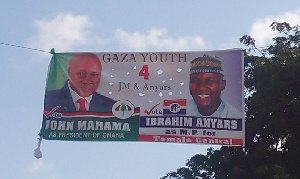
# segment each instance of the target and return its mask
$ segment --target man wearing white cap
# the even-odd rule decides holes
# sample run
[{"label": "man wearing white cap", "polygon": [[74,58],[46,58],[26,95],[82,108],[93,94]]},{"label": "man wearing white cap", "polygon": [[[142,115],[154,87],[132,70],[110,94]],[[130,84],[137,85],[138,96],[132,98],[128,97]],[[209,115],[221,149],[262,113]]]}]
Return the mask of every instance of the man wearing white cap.
[{"label": "man wearing white cap", "polygon": [[220,59],[216,57],[211,56],[204,54],[203,57],[199,57],[194,59],[191,63],[190,76],[190,86],[189,84],[190,93],[193,99],[188,102],[188,114],[192,116],[205,116],[209,117],[232,118],[242,118],[242,113],[232,106],[221,99],[221,92],[225,89],[226,85],[226,80],[224,79],[222,63]]}]

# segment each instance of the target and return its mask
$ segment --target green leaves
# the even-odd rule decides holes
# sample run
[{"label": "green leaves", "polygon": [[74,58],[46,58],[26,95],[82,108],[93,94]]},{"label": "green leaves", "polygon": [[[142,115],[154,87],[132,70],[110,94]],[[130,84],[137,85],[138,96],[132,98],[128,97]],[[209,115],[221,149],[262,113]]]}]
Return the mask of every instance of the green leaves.
[{"label": "green leaves", "polygon": [[[170,173],[165,176],[167,178],[195,178],[200,177],[205,178],[234,178],[238,179],[267,178],[300,178],[299,161],[298,157],[300,150],[300,46],[300,32],[298,26],[291,26],[285,22],[273,22],[269,27],[274,31],[278,32],[279,36],[273,38],[273,44],[267,47],[259,49],[255,46],[255,40],[247,34],[240,38],[240,42],[250,48],[245,51],[245,72],[244,76],[245,84],[246,131],[246,144],[245,148],[239,147],[222,147],[219,151],[209,148],[206,155],[197,154],[188,160],[185,167]],[[262,56],[248,55],[252,51],[258,51]]]}]

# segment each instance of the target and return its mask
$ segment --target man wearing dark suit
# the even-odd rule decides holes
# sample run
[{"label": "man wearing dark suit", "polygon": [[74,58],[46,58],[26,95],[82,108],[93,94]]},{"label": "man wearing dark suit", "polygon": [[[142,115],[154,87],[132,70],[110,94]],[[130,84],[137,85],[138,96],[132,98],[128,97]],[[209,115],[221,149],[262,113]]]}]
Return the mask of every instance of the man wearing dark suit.
[{"label": "man wearing dark suit", "polygon": [[57,107],[56,112],[74,112],[78,111],[85,112],[83,111],[98,112],[98,113],[105,112],[111,112],[113,104],[117,101],[115,101],[96,92],[99,85],[101,76],[102,66],[100,61],[96,55],[92,53],[77,53],[71,57],[69,62],[68,73],[69,78],[61,89],[49,91],[46,90],[44,107],[47,112]]}]

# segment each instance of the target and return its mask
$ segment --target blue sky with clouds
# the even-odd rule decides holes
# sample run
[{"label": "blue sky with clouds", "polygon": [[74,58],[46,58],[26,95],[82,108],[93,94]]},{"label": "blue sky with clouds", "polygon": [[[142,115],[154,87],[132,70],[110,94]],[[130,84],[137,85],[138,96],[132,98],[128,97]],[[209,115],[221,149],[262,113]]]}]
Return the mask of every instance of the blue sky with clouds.
[{"label": "blue sky with clouds", "polygon": [[[274,21],[286,21],[292,25],[300,24],[300,4],[298,0],[281,1],[277,0],[265,0],[241,1],[237,0],[219,1],[215,0],[209,1],[152,0],[96,1],[60,1],[56,0],[48,1],[21,1],[12,0],[0,2],[0,19],[1,23],[0,34],[0,42],[40,49],[47,51],[54,47],[56,52],[79,51],[139,51],[192,50],[214,50],[244,47],[239,42],[239,38],[245,34],[251,34],[257,41],[257,46],[264,46],[271,43],[271,38],[275,35],[268,26]],[[130,142],[77,142],[43,141],[41,148],[44,157],[39,160],[33,157],[33,151],[37,146],[37,139],[42,120],[43,100],[48,64],[52,54],[4,45],[0,45],[0,91],[0,146],[0,168],[1,178],[44,179],[100,178],[111,179],[119,178],[130,179],[135,178],[152,179],[157,178],[184,165],[187,159],[198,153],[204,154],[209,146],[189,144],[142,143]]]}]

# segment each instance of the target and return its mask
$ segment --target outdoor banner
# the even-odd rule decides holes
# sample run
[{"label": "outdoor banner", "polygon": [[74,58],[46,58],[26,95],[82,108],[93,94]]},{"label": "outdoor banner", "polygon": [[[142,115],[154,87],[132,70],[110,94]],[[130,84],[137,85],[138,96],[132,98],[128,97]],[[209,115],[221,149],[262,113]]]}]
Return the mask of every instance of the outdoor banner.
[{"label": "outdoor banner", "polygon": [[84,141],[134,141],[210,144],[234,146],[244,145],[245,137],[244,105],[243,88],[243,53],[241,49],[231,49],[215,51],[142,52],[98,52],[54,53],[49,66],[45,92],[44,111],[41,134],[44,139],[51,140]]}]

